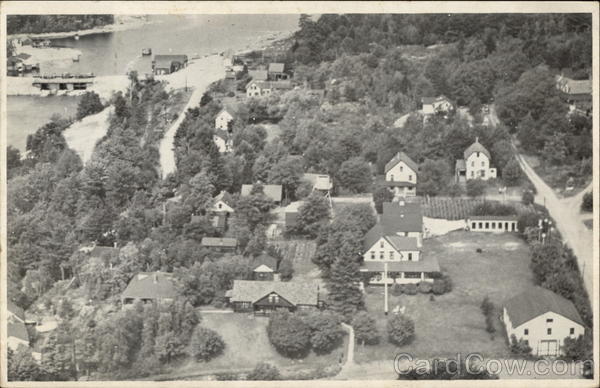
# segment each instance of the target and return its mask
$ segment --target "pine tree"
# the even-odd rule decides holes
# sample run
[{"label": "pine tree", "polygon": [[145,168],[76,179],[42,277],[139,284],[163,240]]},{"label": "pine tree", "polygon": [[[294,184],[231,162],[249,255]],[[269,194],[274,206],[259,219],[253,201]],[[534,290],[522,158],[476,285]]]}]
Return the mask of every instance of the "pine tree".
[{"label": "pine tree", "polygon": [[338,257],[335,261],[331,268],[331,273],[328,282],[329,298],[330,308],[335,311],[341,314],[348,320],[352,319],[353,315],[364,306],[363,294],[359,287],[359,282],[361,281],[358,263],[353,258],[345,257]]}]

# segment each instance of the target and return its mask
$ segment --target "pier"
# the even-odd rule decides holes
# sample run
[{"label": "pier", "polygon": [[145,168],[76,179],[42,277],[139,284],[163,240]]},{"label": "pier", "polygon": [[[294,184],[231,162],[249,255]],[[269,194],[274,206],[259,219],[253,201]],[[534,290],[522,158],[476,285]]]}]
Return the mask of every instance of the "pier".
[{"label": "pier", "polygon": [[68,91],[79,90],[85,90],[94,84],[94,76],[92,75],[68,76],[63,74],[63,76],[41,77],[34,77],[32,85],[39,88],[41,90],[55,91],[64,90]]}]

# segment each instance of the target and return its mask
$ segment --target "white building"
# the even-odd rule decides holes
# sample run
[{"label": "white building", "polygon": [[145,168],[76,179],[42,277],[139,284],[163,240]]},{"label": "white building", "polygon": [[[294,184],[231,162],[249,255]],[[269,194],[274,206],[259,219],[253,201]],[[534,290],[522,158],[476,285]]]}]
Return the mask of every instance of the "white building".
[{"label": "white building", "polygon": [[497,174],[496,168],[491,167],[491,155],[487,149],[479,142],[477,137],[475,142],[464,151],[464,159],[456,160],[455,177],[457,182],[466,182],[467,180],[476,179],[486,180],[496,178]]},{"label": "white building", "polygon": [[532,354],[540,356],[556,356],[561,354],[565,337],[576,338],[585,332],[584,324],[579,314],[572,303],[567,299],[541,287],[536,287],[514,297],[507,302],[503,309],[503,318],[509,342],[513,334],[519,340],[523,339],[532,349]]},{"label": "white building", "polygon": [[518,223],[517,216],[469,216],[467,219],[467,226],[470,231],[481,232],[491,232],[495,233],[510,232],[518,232]]},{"label": "white building", "polygon": [[394,192],[395,196],[406,197],[416,195],[416,190],[418,166],[405,152],[399,152],[385,165],[385,178],[386,186],[391,187]]},{"label": "white building", "polygon": [[213,136],[213,140],[217,147],[220,153],[227,153],[233,151],[233,142],[228,133],[224,131],[218,130]]},{"label": "white building", "polygon": [[444,95],[436,97],[424,97],[421,99],[422,105],[422,110],[423,114],[428,115],[435,114],[440,112],[447,113],[454,109],[453,105]]},{"label": "white building", "polygon": [[220,130],[227,131],[229,130],[229,127],[230,123],[234,121],[234,117],[233,116],[228,110],[224,109],[222,109],[217,115],[215,119],[215,128]]}]

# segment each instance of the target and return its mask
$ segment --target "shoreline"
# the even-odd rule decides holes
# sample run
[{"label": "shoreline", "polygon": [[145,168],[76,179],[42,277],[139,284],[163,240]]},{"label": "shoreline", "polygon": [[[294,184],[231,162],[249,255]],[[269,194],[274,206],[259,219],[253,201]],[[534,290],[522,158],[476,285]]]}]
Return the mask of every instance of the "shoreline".
[{"label": "shoreline", "polygon": [[[128,15],[115,15],[116,23],[90,29],[60,32],[34,33],[23,33],[7,35],[7,40],[26,38],[26,37],[33,38],[49,39],[50,40],[67,38],[77,36],[84,36],[88,35],[108,33],[138,28],[147,24],[157,23],[154,21],[149,21],[142,15],[143,19],[135,15],[130,16]],[[121,17],[121,20],[116,18]]]}]

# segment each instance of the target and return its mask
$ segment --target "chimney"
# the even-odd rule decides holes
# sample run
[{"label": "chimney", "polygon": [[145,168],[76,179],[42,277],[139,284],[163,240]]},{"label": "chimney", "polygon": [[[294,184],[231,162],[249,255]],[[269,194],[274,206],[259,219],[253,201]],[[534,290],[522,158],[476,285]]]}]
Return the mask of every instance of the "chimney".
[{"label": "chimney", "polygon": [[115,241],[113,244],[114,248],[117,248],[118,246],[117,242]]}]

